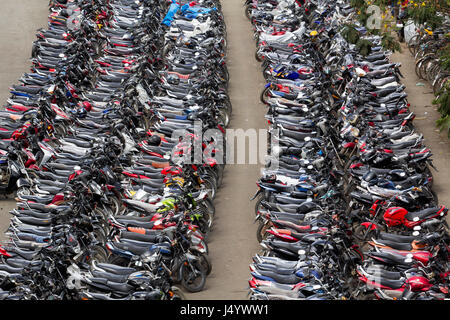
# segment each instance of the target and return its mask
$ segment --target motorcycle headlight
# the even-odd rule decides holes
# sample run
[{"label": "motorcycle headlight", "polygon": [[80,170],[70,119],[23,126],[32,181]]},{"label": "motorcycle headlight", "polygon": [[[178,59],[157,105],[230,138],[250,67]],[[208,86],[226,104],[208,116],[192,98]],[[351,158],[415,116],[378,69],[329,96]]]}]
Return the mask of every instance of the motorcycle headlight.
[{"label": "motorcycle headlight", "polygon": [[81,248],[79,244],[77,244],[74,248],[73,246],[73,250],[75,254],[79,254],[81,252]]}]

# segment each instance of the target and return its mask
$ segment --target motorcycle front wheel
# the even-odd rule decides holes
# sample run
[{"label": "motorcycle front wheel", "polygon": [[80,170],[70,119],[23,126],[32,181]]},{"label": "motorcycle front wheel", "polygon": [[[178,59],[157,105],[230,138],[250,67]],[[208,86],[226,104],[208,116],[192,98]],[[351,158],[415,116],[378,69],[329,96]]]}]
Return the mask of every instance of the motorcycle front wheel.
[{"label": "motorcycle front wheel", "polygon": [[196,267],[193,263],[189,264],[183,263],[180,270],[181,276],[181,285],[189,292],[193,293],[202,291],[204,287],[206,280],[206,274],[201,271],[201,267]]}]

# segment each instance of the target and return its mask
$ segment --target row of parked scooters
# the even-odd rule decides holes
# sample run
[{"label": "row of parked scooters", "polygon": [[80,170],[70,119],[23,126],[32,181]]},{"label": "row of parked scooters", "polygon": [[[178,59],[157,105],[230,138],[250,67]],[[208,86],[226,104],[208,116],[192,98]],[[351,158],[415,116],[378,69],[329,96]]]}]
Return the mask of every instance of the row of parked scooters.
[{"label": "row of parked scooters", "polygon": [[415,131],[413,124],[414,115],[411,111],[401,81],[400,65],[389,60],[390,53],[382,48],[380,36],[366,36],[364,25],[358,29],[360,36],[372,42],[370,53],[364,56],[343,38],[340,27],[351,21],[355,11],[346,1],[247,0],[244,11],[253,25],[257,48],[254,56],[261,62],[267,84],[261,94],[261,100],[267,107],[266,116],[272,136],[269,145],[270,159],[257,185],[255,212],[259,225],[256,235],[263,250],[252,258],[249,298],[257,300],[336,299],[448,299],[449,263],[449,238],[446,220],[447,208],[440,204],[432,189],[431,152],[424,144],[422,135]]},{"label": "row of parked scooters", "polygon": [[[231,113],[231,105],[227,93],[228,76],[225,61],[225,27],[218,0],[207,0],[199,2],[151,0],[50,0],[49,28],[37,31],[37,40],[33,43],[31,72],[24,74],[19,84],[11,87],[11,97],[1,115],[0,144],[3,193],[16,193],[17,208],[11,211],[12,217],[7,233],[8,240],[0,246],[0,299],[40,299],[163,300],[184,299],[183,291],[174,285],[180,284],[184,291],[195,292],[202,290],[212,267],[208,255],[207,236],[212,226],[215,212],[213,200],[222,180],[223,166],[212,159],[206,163],[191,163],[185,142],[198,138],[193,125],[200,122],[202,130],[226,127]],[[185,130],[174,139],[171,133],[180,128]],[[200,144],[203,150],[213,141],[209,140]]]}]

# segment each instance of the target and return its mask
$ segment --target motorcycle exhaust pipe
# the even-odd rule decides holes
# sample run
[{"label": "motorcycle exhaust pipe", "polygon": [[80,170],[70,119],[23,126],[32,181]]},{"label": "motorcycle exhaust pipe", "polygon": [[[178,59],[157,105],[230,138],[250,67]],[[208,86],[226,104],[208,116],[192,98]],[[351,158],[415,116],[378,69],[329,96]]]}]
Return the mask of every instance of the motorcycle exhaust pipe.
[{"label": "motorcycle exhaust pipe", "polygon": [[425,227],[432,226],[437,224],[441,224],[442,223],[441,220],[434,218],[433,219],[426,221],[421,224],[422,228]]}]

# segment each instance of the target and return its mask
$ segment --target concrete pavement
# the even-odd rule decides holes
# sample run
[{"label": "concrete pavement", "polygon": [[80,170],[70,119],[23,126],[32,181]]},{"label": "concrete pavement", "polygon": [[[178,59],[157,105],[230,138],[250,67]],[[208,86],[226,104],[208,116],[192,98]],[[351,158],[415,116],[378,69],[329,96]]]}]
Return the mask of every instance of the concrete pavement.
[{"label": "concrete pavement", "polygon": [[[402,52],[397,52],[391,56],[392,62],[402,62],[400,70],[404,77],[401,81],[406,87],[405,91],[408,95],[408,100],[410,104],[410,108],[416,115],[414,121],[414,125],[418,133],[422,133],[424,137],[424,144],[433,152],[433,164],[438,170],[431,169],[434,178],[433,189],[436,193],[441,205],[450,206],[450,139],[447,138],[446,132],[440,133],[435,124],[440,115],[437,111],[437,106],[432,104],[434,97],[432,88],[427,81],[418,78],[415,72],[415,61],[405,44],[402,44]],[[450,217],[447,216],[447,221],[450,222]],[[421,86],[422,82],[425,86]]]},{"label": "concrete pavement", "polygon": [[[22,75],[30,70],[31,62],[30,63],[32,44],[36,39],[36,30],[40,28],[47,28],[48,14],[48,0],[2,0],[0,14],[0,102],[3,110],[7,100],[10,96],[9,91],[9,87],[14,84],[19,84],[18,80]],[[0,241],[5,240],[4,231],[8,228],[11,216],[8,212],[16,207],[14,200],[10,199],[5,200],[3,196],[0,196]]]},{"label": "concrete pavement", "polygon": [[[229,165],[226,169],[222,187],[219,191],[216,200],[216,217],[214,227],[208,239],[211,259],[213,266],[212,272],[208,277],[204,291],[193,294],[187,294],[187,298],[200,300],[221,299],[228,300],[247,299],[247,281],[250,275],[248,267],[252,257],[260,248],[256,240],[256,226],[253,222],[253,213],[254,203],[249,201],[256,188],[255,183],[259,177],[261,165]],[[228,65],[230,76],[229,92],[234,112],[229,128],[258,129],[267,127],[264,117],[266,111],[264,105],[259,100],[259,95],[264,85],[260,64],[254,58],[255,45],[250,22],[245,18],[242,0],[222,0],[222,6],[228,33]],[[38,28],[47,26],[48,0],[3,0],[0,15],[0,67],[0,97],[4,105],[9,95],[9,86],[17,82],[21,75],[29,70],[32,42],[36,39],[35,33]],[[423,88],[415,85],[419,81],[414,72],[414,63],[408,51],[404,49],[403,53],[393,55],[392,60],[403,64],[401,71],[407,77],[403,79],[412,109],[417,115],[415,122],[417,131],[424,134],[426,144],[434,153],[434,163],[440,173],[434,173],[436,191],[442,204],[450,205],[450,167],[448,163],[450,156],[450,142],[445,135],[437,132],[434,122],[438,117],[435,107],[431,105],[432,98],[431,89],[427,83]],[[16,206],[13,200],[0,200],[0,241],[5,239],[3,233],[9,225],[10,216],[7,212]]]},{"label": "concrete pavement", "polygon": [[[223,186],[219,191],[215,202],[216,206],[216,216],[214,227],[209,237],[209,248],[213,269],[206,282],[205,290],[201,292],[187,295],[189,299],[198,299],[203,300],[214,299],[233,300],[247,298],[249,273],[248,266],[253,255],[258,252],[260,248],[256,238],[256,231],[257,225],[253,224],[254,214],[254,202],[248,201],[256,191],[256,182],[260,175],[261,165],[242,165],[237,164],[226,166],[223,182]],[[255,45],[251,24],[245,16],[242,0],[227,0],[221,2],[227,28],[227,64],[230,76],[229,87],[229,93],[233,108],[233,114],[229,128],[234,129],[256,129],[267,128],[265,119],[266,107],[259,100],[260,93],[265,83],[259,63],[254,59]]]}]

